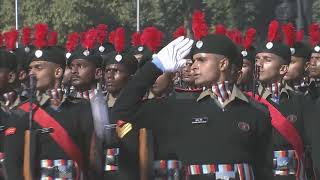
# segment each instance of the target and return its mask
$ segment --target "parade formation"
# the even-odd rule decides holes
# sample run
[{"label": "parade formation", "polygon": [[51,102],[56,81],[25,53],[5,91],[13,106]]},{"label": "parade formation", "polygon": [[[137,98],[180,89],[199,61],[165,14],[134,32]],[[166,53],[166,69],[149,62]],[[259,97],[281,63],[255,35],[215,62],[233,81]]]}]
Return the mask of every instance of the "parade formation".
[{"label": "parade formation", "polygon": [[210,180],[313,180],[320,179],[320,99],[320,24],[312,23],[306,32],[300,29],[296,29],[293,23],[281,23],[276,20],[271,21],[266,34],[258,34],[266,40],[258,42],[256,29],[250,27],[244,32],[217,24],[214,31],[210,31],[203,12],[196,9],[192,15],[192,33],[188,33],[184,26],[177,27],[169,42],[163,42],[164,33],[154,26],[146,27],[140,32],[134,32],[130,38],[126,36],[126,28],[120,27],[110,30],[106,24],[100,24],[83,32],[68,33],[65,45],[58,45],[58,33],[44,23],[0,33],[0,180]]}]

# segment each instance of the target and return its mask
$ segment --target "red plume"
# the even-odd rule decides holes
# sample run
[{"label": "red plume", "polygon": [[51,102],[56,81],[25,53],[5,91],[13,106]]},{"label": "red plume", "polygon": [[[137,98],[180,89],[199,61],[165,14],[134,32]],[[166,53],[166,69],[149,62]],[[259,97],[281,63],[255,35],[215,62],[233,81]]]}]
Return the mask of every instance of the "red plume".
[{"label": "red plume", "polygon": [[17,30],[13,29],[11,31],[4,33],[4,40],[6,45],[6,49],[9,51],[11,51],[15,49],[16,48],[16,44],[19,34]]},{"label": "red plume", "polygon": [[249,28],[246,32],[246,36],[245,36],[243,44],[244,48],[244,49],[248,50],[252,45],[255,40],[256,36],[256,30],[253,28]]},{"label": "red plume", "polygon": [[35,31],[34,32],[34,41],[33,43],[36,48],[40,49],[47,45],[48,26],[47,24],[36,24],[34,27]]},{"label": "red plume", "polygon": [[297,31],[296,34],[296,41],[298,42],[302,42],[304,38],[304,31],[305,30],[301,29]]},{"label": "red plume", "polygon": [[107,36],[107,25],[103,24],[99,24],[97,27],[98,34],[97,41],[101,46],[105,41]]},{"label": "red plume", "polygon": [[158,49],[161,45],[162,41],[163,33],[155,27],[149,27],[145,28],[141,36],[141,44],[148,47],[153,53],[156,53]]},{"label": "red plume", "polygon": [[282,30],[284,34],[284,41],[287,46],[292,47],[294,46],[295,40],[295,29],[292,23],[287,23],[289,24],[285,24],[282,26]]},{"label": "red plume", "polygon": [[224,25],[222,24],[217,24],[215,27],[215,34],[224,35],[226,35],[227,31]]},{"label": "red plume", "polygon": [[309,38],[310,43],[312,46],[316,46],[320,41],[320,28],[318,24],[314,23],[310,25],[309,28],[309,34],[310,38],[309,36],[310,40]]},{"label": "red plume", "polygon": [[125,46],[125,29],[122,27],[120,27],[115,30],[114,42],[115,50],[119,53],[120,53],[124,50]]},{"label": "red plume", "polygon": [[67,38],[67,41],[65,47],[67,51],[67,52],[71,52],[75,50],[78,44],[79,36],[80,35],[76,32],[69,34]]},{"label": "red plume", "polygon": [[115,31],[113,31],[109,33],[109,38],[108,36],[109,42],[109,43],[114,44],[115,35]]},{"label": "red plume", "polygon": [[31,41],[31,31],[32,31],[30,27],[24,27],[22,30],[22,43],[24,47],[25,45],[25,47],[29,45]]},{"label": "red plume", "polygon": [[58,33],[55,31],[50,31],[48,41],[48,46],[56,46],[58,41]]},{"label": "red plume", "polygon": [[97,32],[96,29],[92,28],[88,30],[84,35],[84,36],[83,40],[81,44],[83,48],[90,49],[92,49],[96,43],[97,36]]},{"label": "red plume", "polygon": [[271,42],[278,41],[280,36],[279,31],[279,22],[275,20],[274,20],[269,24],[268,35],[268,41]]},{"label": "red plume", "polygon": [[192,17],[192,30],[194,34],[195,39],[198,40],[199,40],[203,37],[207,36],[208,34],[208,25],[207,25],[205,20],[205,16],[204,12],[200,11],[201,10],[195,10]]},{"label": "red plume", "polygon": [[0,49],[3,45],[3,37],[1,31],[0,34]]},{"label": "red plume", "polygon": [[185,36],[186,34],[186,28],[185,30],[184,26],[180,26],[180,28],[179,26],[173,34],[174,39],[175,39],[181,36]]},{"label": "red plume", "polygon": [[139,32],[134,32],[131,37],[131,42],[132,46],[136,47],[140,45],[141,44],[140,39],[141,36]]}]

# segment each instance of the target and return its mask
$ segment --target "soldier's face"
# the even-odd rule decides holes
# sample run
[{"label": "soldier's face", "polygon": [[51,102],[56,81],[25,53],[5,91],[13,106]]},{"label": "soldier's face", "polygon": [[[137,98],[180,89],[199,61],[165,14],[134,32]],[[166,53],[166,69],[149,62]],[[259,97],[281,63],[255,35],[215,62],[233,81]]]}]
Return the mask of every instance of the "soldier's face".
[{"label": "soldier's face", "polygon": [[86,60],[82,59],[76,59],[71,62],[69,67],[71,70],[71,85],[72,85],[78,89],[86,89],[86,90],[91,88],[91,85],[95,83],[96,67],[94,64]]},{"label": "soldier's face", "polygon": [[165,73],[158,77],[151,89],[151,92],[157,96],[160,96],[165,93],[169,91],[170,87],[171,89],[173,85],[173,79],[174,75],[171,73]]},{"label": "soldier's face", "polygon": [[272,83],[278,81],[280,81],[287,72],[288,68],[288,65],[285,65],[283,60],[278,56],[274,54],[270,53],[258,53],[256,56],[256,61],[257,65],[259,68],[259,81],[261,81],[263,83]]},{"label": "soldier's face", "polygon": [[320,76],[320,53],[312,53],[310,61],[309,72],[310,77],[315,78],[319,78]]},{"label": "soldier's face", "polygon": [[241,73],[239,73],[240,75],[237,81],[237,84],[246,84],[250,82],[248,81],[251,81],[253,77],[253,71],[254,67],[253,63],[246,59],[245,60],[244,58],[243,63],[241,70]]},{"label": "soldier's face", "polygon": [[50,62],[44,61],[34,61],[30,63],[29,68],[29,72],[30,76],[31,74],[36,76],[37,82],[36,86],[37,90],[43,91],[54,88],[56,75],[57,65],[54,64]]},{"label": "soldier's face", "polygon": [[220,58],[222,58],[214,54],[204,53],[198,53],[193,56],[194,61],[191,67],[193,76],[195,81],[195,85],[204,86],[210,86],[214,83],[218,82],[218,81],[220,77]]},{"label": "soldier's face", "polygon": [[125,86],[128,81],[130,77],[129,72],[128,74],[127,70],[124,65],[120,64],[110,64],[105,67],[104,78],[107,91],[112,94],[116,94],[120,93],[121,89]]},{"label": "soldier's face", "polygon": [[184,66],[181,70],[181,77],[182,81],[189,83],[194,83],[194,77],[191,71],[192,61],[191,59],[187,61],[186,66]]},{"label": "soldier's face", "polygon": [[292,56],[291,59],[291,61],[288,68],[288,71],[284,77],[284,80],[289,81],[296,80],[302,77],[303,73],[304,73],[306,68],[306,64],[303,58],[299,57]]}]

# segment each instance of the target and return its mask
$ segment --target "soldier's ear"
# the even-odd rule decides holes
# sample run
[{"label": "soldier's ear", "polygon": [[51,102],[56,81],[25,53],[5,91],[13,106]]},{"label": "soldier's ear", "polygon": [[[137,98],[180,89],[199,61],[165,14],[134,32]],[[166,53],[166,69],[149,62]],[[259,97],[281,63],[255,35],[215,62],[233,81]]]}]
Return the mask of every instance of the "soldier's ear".
[{"label": "soldier's ear", "polygon": [[16,72],[12,71],[10,71],[8,75],[8,83],[10,83],[10,84],[15,82],[15,81],[17,77],[17,76]]},{"label": "soldier's ear", "polygon": [[62,77],[64,73],[63,68],[59,67],[58,66],[55,70],[55,78],[58,79],[62,78]]},{"label": "soldier's ear", "polygon": [[307,71],[309,69],[310,63],[309,61],[305,63],[304,70]]}]

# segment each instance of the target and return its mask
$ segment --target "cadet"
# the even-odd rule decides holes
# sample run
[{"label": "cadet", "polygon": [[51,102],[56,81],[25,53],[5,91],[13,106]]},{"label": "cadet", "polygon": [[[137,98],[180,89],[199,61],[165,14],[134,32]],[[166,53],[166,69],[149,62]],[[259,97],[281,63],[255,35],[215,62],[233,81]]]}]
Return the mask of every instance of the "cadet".
[{"label": "cadet", "polygon": [[[68,98],[64,96],[60,88],[60,83],[62,78],[65,65],[65,59],[63,51],[55,46],[57,38],[56,32],[51,32],[47,43],[48,26],[44,24],[35,25],[34,43],[35,49],[30,55],[29,69],[31,77],[36,76],[36,84],[33,78],[29,78],[31,83],[30,89],[36,89],[39,93],[35,101],[23,102],[13,113],[14,117],[10,118],[7,122],[7,127],[5,131],[5,144],[4,148],[6,155],[6,159],[5,163],[8,179],[17,180],[25,178],[37,179],[44,178],[55,178],[78,179],[81,175],[86,179],[94,175],[89,170],[92,166],[92,161],[96,158],[93,154],[91,139],[93,134],[93,124],[90,106],[87,102],[80,99]],[[30,122],[28,118],[29,109],[32,103],[33,110],[33,118]]]},{"label": "cadet", "polygon": [[[105,128],[106,134],[109,132],[110,136],[105,142],[103,146],[104,165],[103,166],[104,171],[103,175],[103,179],[118,180],[140,179],[139,152],[139,130],[132,127],[131,123],[125,123],[122,121],[114,121],[111,118],[109,128]],[[125,47],[125,44],[118,44],[122,42],[125,43],[125,34],[124,29],[120,27],[115,30],[115,38],[120,39],[124,41],[114,41],[115,51],[109,53],[104,56],[104,60],[102,66],[104,77],[107,105],[110,110],[112,109],[118,97],[122,90],[135,73],[138,67],[138,61],[131,53],[122,48],[117,47]],[[116,124],[120,124],[121,126],[116,128]]]},{"label": "cadet", "polygon": [[[146,127],[152,129],[155,139],[154,170],[153,176],[157,178],[162,177],[178,177],[182,163],[186,170],[186,176],[190,179],[212,179],[231,178],[240,179],[253,176],[258,179],[266,178],[267,164],[265,160],[270,131],[270,121],[268,113],[252,106],[249,99],[235,86],[225,82],[230,80],[231,65],[239,56],[236,46],[225,36],[211,34],[197,41],[193,57],[195,61],[192,66],[195,76],[195,85],[208,86],[208,90],[202,93],[197,100],[183,99],[173,101],[165,98],[149,100],[142,103],[141,99],[148,89],[163,72],[175,72],[187,62],[183,58],[190,52],[193,41],[187,38],[179,37],[158,52],[151,62],[146,64],[129,83],[124,89],[114,107],[114,118],[129,121],[141,127]],[[207,141],[207,138],[214,138],[214,140]]]},{"label": "cadet", "polygon": [[[259,80],[261,84],[258,89],[258,95],[257,99],[265,103],[271,110],[272,123],[274,128],[273,133],[271,149],[273,152],[273,160],[274,164],[273,173],[273,179],[305,179],[304,154],[305,149],[304,122],[303,113],[304,109],[303,105],[304,103],[303,98],[304,97],[289,89],[283,79],[288,70],[288,66],[291,60],[291,51],[289,47],[292,46],[277,41],[279,30],[279,23],[276,21],[272,21],[269,26],[268,42],[261,47],[257,52],[256,59],[257,65],[259,68]],[[286,37],[293,33],[285,33],[285,39],[291,38],[293,37]],[[275,115],[273,111],[278,111],[279,113]],[[291,140],[294,136],[295,140]]]}]

